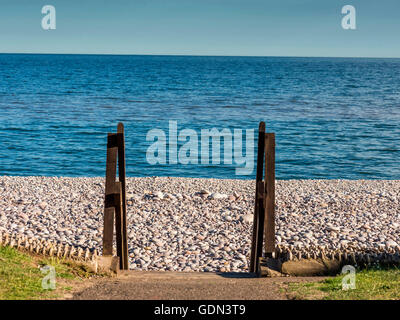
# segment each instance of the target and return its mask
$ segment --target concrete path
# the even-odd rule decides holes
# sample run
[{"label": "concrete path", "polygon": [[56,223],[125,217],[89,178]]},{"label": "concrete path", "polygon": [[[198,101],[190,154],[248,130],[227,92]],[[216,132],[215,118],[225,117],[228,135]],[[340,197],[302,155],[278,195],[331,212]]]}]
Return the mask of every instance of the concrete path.
[{"label": "concrete path", "polygon": [[224,273],[218,274],[214,273],[176,272],[153,272],[132,271],[128,272],[121,272],[116,278],[101,280],[92,286],[74,294],[72,299],[83,300],[112,299],[125,300],[213,300],[219,299],[224,300],[241,300],[245,299],[256,300],[283,300],[288,299],[284,290],[288,282],[311,281],[318,281],[324,278],[318,277],[307,278],[293,277],[271,278],[257,278],[247,273]]}]

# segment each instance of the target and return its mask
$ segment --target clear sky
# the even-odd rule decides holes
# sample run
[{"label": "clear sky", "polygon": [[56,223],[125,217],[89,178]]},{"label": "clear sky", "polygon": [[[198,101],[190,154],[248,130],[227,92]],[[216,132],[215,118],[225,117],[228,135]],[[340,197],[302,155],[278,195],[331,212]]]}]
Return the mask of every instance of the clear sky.
[{"label": "clear sky", "polygon": [[[203,0],[22,0],[0,0],[0,53],[46,53],[155,54],[220,55],[281,56],[400,57],[400,0],[394,0]],[[349,4],[356,8],[357,30],[345,30],[341,27],[342,7]],[[42,15],[41,10],[43,5],[53,5],[56,9],[56,30],[43,30],[41,26]]]}]

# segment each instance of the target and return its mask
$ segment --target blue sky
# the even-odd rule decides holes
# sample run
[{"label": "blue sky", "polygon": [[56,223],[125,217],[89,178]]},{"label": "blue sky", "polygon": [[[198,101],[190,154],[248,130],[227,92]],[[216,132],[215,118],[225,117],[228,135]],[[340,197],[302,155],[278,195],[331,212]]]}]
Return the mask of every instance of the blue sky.
[{"label": "blue sky", "polygon": [[[111,1],[99,0],[0,0],[0,53],[56,53],[119,54],[163,54],[218,55],[282,56],[400,57],[400,0],[274,0],[115,0]],[[357,30],[344,30],[341,26],[341,8],[349,3],[357,9]],[[56,7],[57,29],[44,31],[41,27],[42,6],[50,4]]]}]

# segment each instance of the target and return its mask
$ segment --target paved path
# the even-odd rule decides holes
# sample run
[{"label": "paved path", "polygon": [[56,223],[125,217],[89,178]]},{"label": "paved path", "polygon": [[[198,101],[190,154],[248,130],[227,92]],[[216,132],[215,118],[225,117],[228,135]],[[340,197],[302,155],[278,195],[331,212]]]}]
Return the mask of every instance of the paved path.
[{"label": "paved path", "polygon": [[278,300],[287,299],[284,289],[288,282],[311,281],[317,281],[323,279],[318,277],[308,278],[293,277],[275,278],[256,278],[246,273],[227,273],[221,274],[211,273],[179,272],[152,272],[132,271],[130,272],[122,272],[118,277],[99,281],[92,286],[74,294],[73,299],[96,300],[96,299],[141,300],[200,300],[229,299],[236,300],[248,299],[255,300],[259,299],[266,300]]}]

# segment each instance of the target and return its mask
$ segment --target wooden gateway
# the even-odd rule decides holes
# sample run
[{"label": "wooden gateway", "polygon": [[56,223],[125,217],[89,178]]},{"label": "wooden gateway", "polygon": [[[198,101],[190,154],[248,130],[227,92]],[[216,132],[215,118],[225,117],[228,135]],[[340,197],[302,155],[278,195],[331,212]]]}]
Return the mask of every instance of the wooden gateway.
[{"label": "wooden gateway", "polygon": [[[107,149],[105,195],[104,212],[103,247],[103,256],[113,256],[114,228],[115,227],[117,254],[119,261],[119,266],[121,270],[129,270],[128,254],[127,233],[126,190],[124,127],[122,123],[118,123],[117,133],[108,133],[107,142]],[[265,123],[261,121],[259,126],[256,183],[255,204],[253,226],[253,230],[250,263],[250,273],[260,273],[260,259],[264,257],[271,258],[275,249],[275,133],[265,133]],[[117,169],[118,162],[118,181],[116,181]],[[263,180],[264,170],[265,163],[265,175]]]}]

